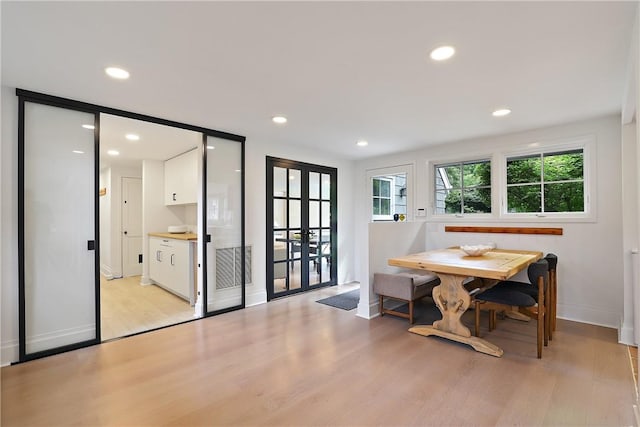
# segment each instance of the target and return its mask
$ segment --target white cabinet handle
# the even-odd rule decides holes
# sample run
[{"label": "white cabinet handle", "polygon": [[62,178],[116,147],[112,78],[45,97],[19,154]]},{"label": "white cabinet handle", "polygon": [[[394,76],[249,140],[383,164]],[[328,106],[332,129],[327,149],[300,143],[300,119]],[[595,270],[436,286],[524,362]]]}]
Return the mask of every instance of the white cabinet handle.
[{"label": "white cabinet handle", "polygon": [[171,258],[170,262],[172,266],[175,265],[174,262],[174,258],[175,254],[171,254]]}]

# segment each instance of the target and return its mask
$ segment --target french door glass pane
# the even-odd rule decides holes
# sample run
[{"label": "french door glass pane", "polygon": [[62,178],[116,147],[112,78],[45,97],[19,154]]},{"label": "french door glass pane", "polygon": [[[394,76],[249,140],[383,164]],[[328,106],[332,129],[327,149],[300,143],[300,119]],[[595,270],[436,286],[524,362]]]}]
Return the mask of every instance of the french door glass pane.
[{"label": "french door glass pane", "polygon": [[316,201],[310,201],[309,204],[309,227],[312,228],[316,227],[320,227],[320,202]]},{"label": "french door glass pane", "polygon": [[289,200],[289,228],[301,228],[301,204],[300,200]]},{"label": "french door glass pane", "polygon": [[273,172],[273,196],[278,197],[287,197],[287,170],[284,168],[274,167]]},{"label": "french door glass pane", "polygon": [[276,228],[283,228],[287,226],[287,205],[285,199],[273,199],[273,210],[274,208],[273,218],[274,222],[273,227]]},{"label": "french door glass pane", "polygon": [[310,172],[309,175],[309,198],[312,199],[319,199],[320,197],[320,174],[315,172]]},{"label": "french door glass pane", "polygon": [[94,131],[83,128],[83,124],[94,125],[94,115],[67,109],[25,102],[24,179],[24,268],[25,302],[25,349],[27,354],[97,339],[95,271],[96,250],[89,250],[89,241],[95,241],[95,202],[96,198],[94,140]]},{"label": "french door glass pane", "polygon": [[289,197],[300,198],[301,196],[301,171],[296,169],[289,169]]},{"label": "french door glass pane", "polygon": [[331,190],[331,178],[329,174],[322,174],[322,188],[321,195],[323,200],[330,200]]},{"label": "french door glass pane", "polygon": [[207,136],[207,145],[214,145],[217,149],[207,151],[206,172],[206,233],[211,236],[211,241],[207,243],[207,311],[211,312],[242,305],[242,221],[241,143]]}]

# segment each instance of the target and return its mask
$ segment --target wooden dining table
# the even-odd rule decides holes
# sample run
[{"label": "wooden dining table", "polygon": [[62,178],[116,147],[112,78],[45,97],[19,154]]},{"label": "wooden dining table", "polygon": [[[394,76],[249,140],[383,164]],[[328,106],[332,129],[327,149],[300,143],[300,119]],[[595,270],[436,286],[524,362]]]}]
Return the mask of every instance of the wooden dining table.
[{"label": "wooden dining table", "polygon": [[433,291],[433,298],[436,305],[442,314],[442,319],[436,321],[431,325],[417,325],[410,328],[410,332],[425,336],[434,335],[470,345],[477,351],[498,357],[502,356],[503,350],[497,346],[481,338],[472,336],[470,330],[461,321],[461,317],[471,304],[471,296],[463,284],[469,277],[484,279],[488,279],[488,283],[500,281],[509,279],[532,263],[542,258],[542,252],[522,250],[494,249],[480,256],[469,256],[459,248],[448,248],[428,251],[389,259],[388,264],[392,266],[401,267],[417,270],[426,270],[436,273],[439,277],[441,282]]}]

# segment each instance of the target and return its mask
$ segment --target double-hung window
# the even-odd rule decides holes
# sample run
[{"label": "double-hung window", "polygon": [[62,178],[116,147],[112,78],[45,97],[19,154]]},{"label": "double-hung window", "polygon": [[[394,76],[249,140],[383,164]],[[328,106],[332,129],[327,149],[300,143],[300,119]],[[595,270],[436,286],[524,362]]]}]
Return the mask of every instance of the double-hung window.
[{"label": "double-hung window", "polygon": [[434,205],[434,214],[438,215],[447,214],[462,214],[491,213],[491,160],[485,159],[469,161],[434,165],[435,196]]},{"label": "double-hung window", "polygon": [[506,213],[510,214],[527,213],[543,216],[547,213],[586,213],[585,192],[585,173],[584,148],[561,151],[544,152],[506,158]]}]

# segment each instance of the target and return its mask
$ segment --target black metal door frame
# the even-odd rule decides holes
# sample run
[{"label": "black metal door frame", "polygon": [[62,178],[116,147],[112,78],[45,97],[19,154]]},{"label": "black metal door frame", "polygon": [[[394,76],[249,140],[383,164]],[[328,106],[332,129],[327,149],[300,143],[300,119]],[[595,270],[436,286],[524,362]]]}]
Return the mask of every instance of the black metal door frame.
[{"label": "black metal door frame", "polygon": [[[291,160],[266,156],[266,163],[266,240],[266,271],[267,297],[268,301],[279,297],[337,284],[337,270],[338,266],[337,249],[337,169],[330,167]],[[294,262],[289,250],[290,242],[286,241],[287,249],[286,261],[274,261],[274,232],[285,230],[289,232],[289,206],[287,202],[287,224],[279,228],[274,228],[274,200],[281,199],[285,200],[298,199],[289,197],[289,180],[287,180],[287,193],[285,197],[273,196],[274,167],[301,170],[301,192],[300,196],[301,214],[300,270],[301,282],[300,288],[291,289],[289,284],[290,276],[290,263]],[[330,231],[330,279],[314,285],[309,285],[309,216],[309,175],[312,171],[330,176]],[[285,278],[286,282],[285,291],[276,292],[274,285],[274,266],[275,262],[284,264],[287,272]],[[316,254],[320,263],[320,254]]]}]

